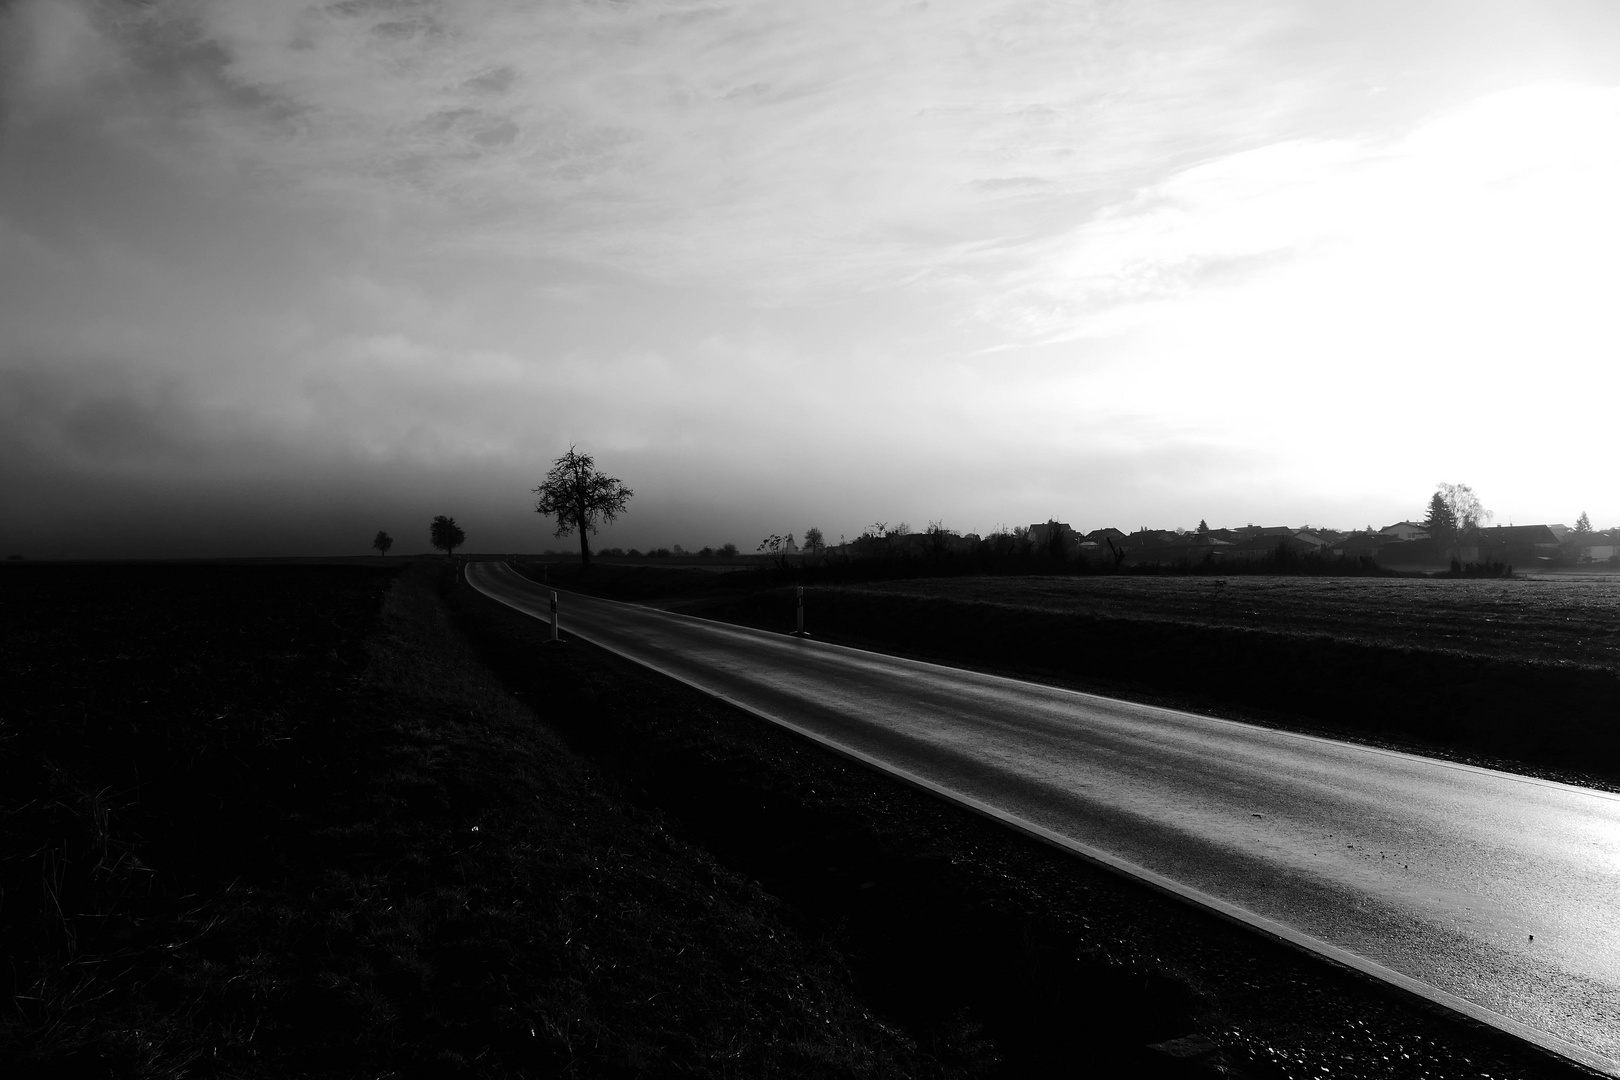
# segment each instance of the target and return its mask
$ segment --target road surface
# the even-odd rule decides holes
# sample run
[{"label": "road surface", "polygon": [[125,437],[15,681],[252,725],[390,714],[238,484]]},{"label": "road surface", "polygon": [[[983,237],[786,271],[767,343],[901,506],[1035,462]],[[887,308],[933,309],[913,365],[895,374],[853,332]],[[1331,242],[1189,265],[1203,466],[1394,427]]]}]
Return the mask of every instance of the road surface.
[{"label": "road surface", "polygon": [[[1620,1076],[1620,795],[1132,703],[765,632],[569,593],[561,593],[562,629],[1034,834],[1513,1033],[1610,1075]],[[496,562],[467,565],[472,586],[519,611],[549,619],[550,591]]]}]

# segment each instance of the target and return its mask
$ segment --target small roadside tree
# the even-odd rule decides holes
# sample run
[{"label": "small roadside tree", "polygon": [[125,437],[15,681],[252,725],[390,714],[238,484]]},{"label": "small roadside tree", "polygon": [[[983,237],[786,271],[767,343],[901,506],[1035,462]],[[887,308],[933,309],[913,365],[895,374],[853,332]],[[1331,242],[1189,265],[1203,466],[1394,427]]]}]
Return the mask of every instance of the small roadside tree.
[{"label": "small roadside tree", "polygon": [[804,533],[803,550],[812,557],[819,556],[826,547],[823,532],[817,527],[811,527]]},{"label": "small roadside tree", "polygon": [[788,570],[788,552],[792,544],[792,535],[784,536],[772,534],[762,540],[755,551],[767,553],[773,565],[782,570]]},{"label": "small roadside tree", "polygon": [[465,543],[465,533],[456,523],[453,517],[439,515],[434,518],[430,527],[430,538],[433,546],[444,551],[448,557],[452,555],[455,548]]},{"label": "small roadside tree", "polygon": [[386,556],[394,542],[392,537],[385,531],[380,530],[376,535],[371,546],[378,551],[381,555]]},{"label": "small roadside tree", "polygon": [[634,493],[618,479],[597,471],[592,455],[579,453],[572,445],[567,453],[556,460],[540,486],[533,490],[539,497],[534,512],[557,519],[556,536],[561,537],[578,530],[582,567],[588,569],[590,562],[588,534],[596,531],[598,522],[613,523]]}]

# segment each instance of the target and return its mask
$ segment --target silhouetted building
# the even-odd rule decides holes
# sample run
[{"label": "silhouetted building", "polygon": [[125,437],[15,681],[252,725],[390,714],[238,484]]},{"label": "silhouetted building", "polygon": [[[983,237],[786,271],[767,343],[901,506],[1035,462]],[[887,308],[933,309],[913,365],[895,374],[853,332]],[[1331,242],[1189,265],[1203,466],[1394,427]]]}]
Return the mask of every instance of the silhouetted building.
[{"label": "silhouetted building", "polygon": [[1410,541],[1428,538],[1429,534],[1427,529],[1421,524],[1409,521],[1402,521],[1385,527],[1378,532],[1385,540]]},{"label": "silhouetted building", "polygon": [[1464,561],[1494,561],[1523,566],[1534,562],[1556,560],[1560,553],[1560,543],[1556,534],[1548,525],[1529,525],[1525,526],[1500,526],[1482,529],[1477,531],[1477,559]]},{"label": "silhouetted building", "polygon": [[1063,522],[1047,522],[1029,525],[1028,537],[1034,548],[1038,551],[1048,550],[1051,537],[1051,531],[1055,528],[1062,540],[1064,552],[1071,556],[1079,551],[1081,539],[1072,527]]}]

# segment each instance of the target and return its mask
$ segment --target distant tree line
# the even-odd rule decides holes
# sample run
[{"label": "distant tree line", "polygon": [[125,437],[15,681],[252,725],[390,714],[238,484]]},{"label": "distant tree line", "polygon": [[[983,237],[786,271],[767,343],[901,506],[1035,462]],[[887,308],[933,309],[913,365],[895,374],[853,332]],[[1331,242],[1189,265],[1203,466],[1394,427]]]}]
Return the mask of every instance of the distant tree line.
[{"label": "distant tree line", "polygon": [[1346,558],[1324,553],[1298,552],[1284,543],[1262,557],[1224,562],[1210,554],[1195,559],[1179,558],[1158,562],[1126,562],[1120,549],[1107,547],[1092,556],[1071,551],[1054,519],[1038,536],[1028,527],[1001,527],[984,537],[960,536],[933,520],[923,533],[915,533],[904,523],[894,526],[878,522],[852,542],[811,555],[808,550],[797,560],[776,560],[778,567],[798,579],[826,581],[882,580],[909,577],[1027,575],[1089,575],[1117,573],[1131,575],[1189,574],[1222,576],[1275,574],[1382,575],[1389,573],[1370,559]]},{"label": "distant tree line", "polygon": [[[1081,546],[1072,530],[1054,519],[1041,526],[999,528],[985,536],[960,536],[935,519],[919,534],[906,522],[874,521],[856,539],[830,546],[819,526],[804,530],[802,546],[791,533],[767,535],[755,549],[780,571],[852,579],[906,576],[1033,574],[1381,574],[1388,572],[1370,555],[1334,555],[1325,545],[1312,552],[1284,537],[1274,550],[1257,555],[1253,540],[1236,556],[1222,557],[1234,533],[1213,529],[1201,517],[1195,530],[1175,530],[1161,558],[1155,558],[1157,541],[1126,543],[1118,530],[1098,530]],[[633,493],[622,481],[597,470],[594,458],[572,446],[552,466],[539,486],[534,511],[556,519],[555,536],[578,535],[582,566],[589,567],[592,555],[588,536],[623,514]],[[1404,558],[1450,559],[1452,573],[1474,575],[1509,571],[1486,558],[1473,563],[1465,554],[1478,551],[1492,515],[1469,485],[1441,482],[1430,497],[1421,525],[1428,538],[1402,544]],[[604,557],[736,559],[739,547],[729,543],[690,552],[678,545],[646,549],[610,547],[599,552]],[[452,517],[439,515],[429,528],[432,545],[449,556],[465,542],[465,534]],[[1565,547],[1569,552],[1598,550],[1589,516],[1583,510]],[[371,544],[383,556],[392,548],[393,538],[380,530]],[[1328,531],[1327,540],[1345,548],[1356,535]],[[1305,545],[1323,543],[1320,537],[1302,535],[1308,528],[1294,532]],[[1236,530],[1237,539],[1268,532],[1251,527],[1252,533]],[[1198,544],[1175,542],[1181,536],[1198,537]],[[1364,534],[1376,542],[1381,539],[1369,525]]]},{"label": "distant tree line", "polygon": [[736,544],[728,543],[718,548],[706,546],[696,551],[688,551],[678,544],[667,547],[651,548],[645,551],[633,547],[628,549],[617,547],[606,548],[597,553],[601,557],[637,558],[734,558],[740,553]]}]

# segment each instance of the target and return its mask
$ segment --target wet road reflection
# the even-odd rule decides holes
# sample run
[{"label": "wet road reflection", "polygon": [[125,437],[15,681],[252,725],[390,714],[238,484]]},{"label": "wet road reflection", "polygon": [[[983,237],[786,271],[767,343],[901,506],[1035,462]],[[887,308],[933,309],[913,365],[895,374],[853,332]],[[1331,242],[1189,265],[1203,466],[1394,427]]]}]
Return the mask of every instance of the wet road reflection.
[{"label": "wet road reflection", "polygon": [[[575,594],[563,594],[563,630],[1056,841],[1525,1037],[1620,1077],[1620,797],[1603,792],[1151,707],[721,624]],[[549,618],[549,591],[497,563],[468,564],[473,587],[537,618]]]}]

